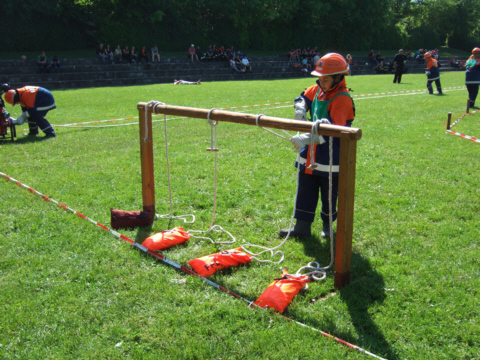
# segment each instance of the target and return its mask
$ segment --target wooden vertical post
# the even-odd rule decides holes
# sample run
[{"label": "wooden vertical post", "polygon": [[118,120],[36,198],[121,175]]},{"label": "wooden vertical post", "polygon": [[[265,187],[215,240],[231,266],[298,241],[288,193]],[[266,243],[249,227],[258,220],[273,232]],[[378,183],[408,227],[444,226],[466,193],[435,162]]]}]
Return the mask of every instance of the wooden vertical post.
[{"label": "wooden vertical post", "polygon": [[447,126],[447,130],[450,130],[451,125],[451,121],[452,113],[450,112],[448,113]]},{"label": "wooden vertical post", "polygon": [[468,114],[470,109],[470,99],[467,99],[466,113]]},{"label": "wooden vertical post", "polygon": [[152,110],[150,107],[147,112],[147,116],[145,116],[145,107],[141,106],[138,106],[139,115],[140,147],[142,181],[143,211],[148,211],[155,214],[155,200],[154,177],[154,172],[152,130]]},{"label": "wooden vertical post", "polygon": [[353,224],[355,181],[356,159],[357,140],[351,139],[348,133],[341,133],[340,140],[340,159],[339,166],[340,166],[338,190],[338,205],[337,224],[336,247],[334,284],[335,288],[339,289],[350,283],[350,277],[352,253]]}]

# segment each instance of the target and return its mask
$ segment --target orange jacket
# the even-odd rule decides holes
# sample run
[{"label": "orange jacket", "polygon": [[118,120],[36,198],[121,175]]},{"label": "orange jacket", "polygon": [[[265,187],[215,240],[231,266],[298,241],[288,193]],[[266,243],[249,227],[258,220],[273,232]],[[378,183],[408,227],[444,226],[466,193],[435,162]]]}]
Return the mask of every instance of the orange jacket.
[{"label": "orange jacket", "polygon": [[17,89],[19,96],[20,101],[20,105],[25,108],[31,108],[35,107],[35,101],[39,87],[31,86],[25,86],[25,87]]},{"label": "orange jacket", "polygon": [[436,60],[431,57],[430,56],[427,60],[427,69],[430,70],[431,70],[432,67],[438,67],[438,65],[437,60]]}]

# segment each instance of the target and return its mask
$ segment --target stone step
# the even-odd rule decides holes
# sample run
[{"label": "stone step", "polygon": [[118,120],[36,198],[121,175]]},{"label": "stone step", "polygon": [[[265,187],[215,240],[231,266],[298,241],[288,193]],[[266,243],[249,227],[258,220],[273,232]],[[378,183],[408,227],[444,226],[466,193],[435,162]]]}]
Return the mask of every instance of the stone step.
[{"label": "stone step", "polygon": [[[213,81],[253,80],[310,77],[309,73],[301,72],[299,67],[294,67],[285,56],[271,56],[267,57],[249,57],[254,73],[238,73],[230,69],[228,62],[210,62],[192,63],[188,58],[162,58],[160,63],[150,64],[102,64],[97,58],[79,59],[63,59],[62,64],[63,74],[55,73],[53,69],[42,70],[37,67],[36,61],[6,60],[0,60],[0,82],[10,82],[12,87],[20,87],[28,84],[42,86],[52,90],[57,89],[66,89],[109,86],[121,86],[172,83],[174,79]],[[357,65],[352,66],[352,75],[370,75],[377,74],[374,66],[366,65],[367,57],[358,57],[353,60]],[[408,73],[423,73],[426,69],[425,64],[407,63]],[[459,69],[449,67],[449,58],[441,59],[441,71],[458,71]],[[385,61],[389,61],[388,57]]]}]

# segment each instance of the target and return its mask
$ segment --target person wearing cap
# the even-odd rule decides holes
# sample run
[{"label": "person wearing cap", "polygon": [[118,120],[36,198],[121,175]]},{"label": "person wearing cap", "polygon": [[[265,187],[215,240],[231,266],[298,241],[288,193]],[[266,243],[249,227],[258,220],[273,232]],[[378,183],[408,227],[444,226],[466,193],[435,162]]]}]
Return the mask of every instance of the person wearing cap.
[{"label": "person wearing cap", "polygon": [[196,59],[198,63],[199,62],[198,55],[197,57],[196,50],[194,44],[191,44],[191,45],[187,52],[187,57],[189,57],[191,58],[191,62],[194,63],[194,59]]},{"label": "person wearing cap", "polygon": [[427,52],[423,55],[427,62],[427,69],[426,73],[427,77],[427,88],[429,92],[429,94],[433,94],[433,91],[432,82],[435,82],[439,96],[443,94],[440,82],[440,74],[437,60],[433,58],[432,54],[429,52]]},{"label": "person wearing cap", "polygon": [[54,98],[50,91],[42,87],[30,86],[26,86],[18,89],[12,89],[5,93],[5,101],[13,106],[19,103],[22,109],[22,113],[14,122],[15,125],[21,125],[28,120],[29,128],[28,136],[36,136],[39,132],[38,127],[45,133],[45,138],[56,137],[56,133],[51,125],[45,117],[48,112],[56,108],[56,106]]},{"label": "person wearing cap", "polygon": [[[313,149],[311,147],[312,143],[311,134],[299,134],[292,137],[291,141],[299,155],[296,165],[298,169],[298,186],[294,216],[296,220],[295,226],[291,229],[279,231],[280,236],[291,236],[302,238],[311,236],[311,226],[314,220],[318,201],[321,200],[321,219],[323,223],[321,237],[330,237],[330,216],[334,222],[337,216],[336,207],[338,192],[339,157],[340,149],[340,138],[332,137],[332,148],[330,152],[330,137],[315,135]],[[328,53],[319,59],[311,75],[318,77],[315,85],[308,88],[294,101],[295,113],[295,120],[307,120],[307,112],[311,113],[309,121],[317,121],[321,124],[330,124],[342,126],[351,126],[355,116],[355,110],[354,103],[346,84],[345,77],[349,72],[349,65],[343,56],[337,53]]]},{"label": "person wearing cap", "polygon": [[475,107],[476,98],[478,94],[480,82],[480,47],[476,47],[472,50],[472,54],[466,63],[466,68],[465,83],[468,91],[470,107]]}]

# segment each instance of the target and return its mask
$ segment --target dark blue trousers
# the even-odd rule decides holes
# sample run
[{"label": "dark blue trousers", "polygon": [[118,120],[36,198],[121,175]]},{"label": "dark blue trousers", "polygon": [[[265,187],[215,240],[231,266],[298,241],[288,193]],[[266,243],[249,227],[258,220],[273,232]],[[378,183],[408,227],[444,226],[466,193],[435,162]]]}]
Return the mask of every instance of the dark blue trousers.
[{"label": "dark blue trousers", "polygon": [[[310,175],[300,171],[298,177],[298,189],[296,205],[295,218],[302,221],[313,222],[319,198],[320,198],[322,204],[321,213],[321,218],[324,223],[329,223],[329,177]],[[337,213],[336,209],[338,193],[338,176],[332,176],[332,195],[331,199],[332,203],[332,218],[334,222],[337,217]]]}]

